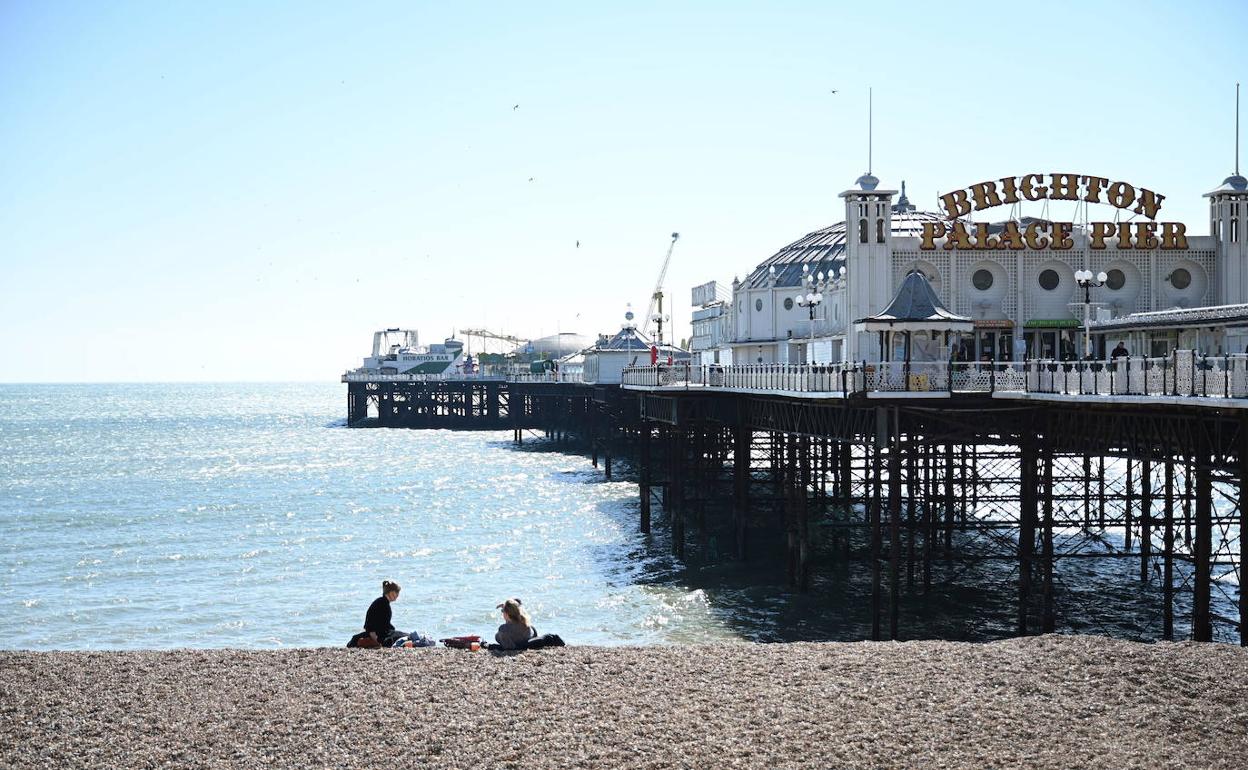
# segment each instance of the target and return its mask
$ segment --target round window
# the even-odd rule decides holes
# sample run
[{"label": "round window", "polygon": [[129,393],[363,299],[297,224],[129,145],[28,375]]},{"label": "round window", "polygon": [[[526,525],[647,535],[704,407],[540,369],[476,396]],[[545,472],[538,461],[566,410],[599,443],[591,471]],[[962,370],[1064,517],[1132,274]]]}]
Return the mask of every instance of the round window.
[{"label": "round window", "polygon": [[785,297],[783,304],[785,310],[791,310],[793,307],[793,298]]},{"label": "round window", "polygon": [[1123,271],[1119,269],[1112,269],[1107,272],[1106,286],[1111,290],[1118,291],[1125,285],[1125,275]]},{"label": "round window", "polygon": [[981,291],[985,291],[991,288],[994,282],[993,274],[988,269],[980,269],[975,271],[972,277],[972,282],[975,288]]},{"label": "round window", "polygon": [[1045,269],[1039,275],[1039,285],[1046,290],[1051,291],[1057,288],[1060,283],[1060,276],[1055,270],[1049,269]]},{"label": "round window", "polygon": [[763,302],[761,298],[755,300],[755,305],[756,311],[761,311],[763,307]]},{"label": "round window", "polygon": [[1171,273],[1170,278],[1171,283],[1174,288],[1181,290],[1188,288],[1191,283],[1191,274],[1187,269],[1181,268],[1177,268]]}]

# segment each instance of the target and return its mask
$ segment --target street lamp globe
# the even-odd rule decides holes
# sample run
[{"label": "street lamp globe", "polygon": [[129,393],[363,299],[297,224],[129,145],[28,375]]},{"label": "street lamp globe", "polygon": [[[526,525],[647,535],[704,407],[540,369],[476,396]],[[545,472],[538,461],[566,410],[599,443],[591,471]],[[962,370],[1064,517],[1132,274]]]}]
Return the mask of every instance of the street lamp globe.
[{"label": "street lamp globe", "polygon": [[1098,283],[1105,284],[1103,283],[1107,282],[1108,277],[1106,272],[1102,271],[1097,274],[1097,279]]}]

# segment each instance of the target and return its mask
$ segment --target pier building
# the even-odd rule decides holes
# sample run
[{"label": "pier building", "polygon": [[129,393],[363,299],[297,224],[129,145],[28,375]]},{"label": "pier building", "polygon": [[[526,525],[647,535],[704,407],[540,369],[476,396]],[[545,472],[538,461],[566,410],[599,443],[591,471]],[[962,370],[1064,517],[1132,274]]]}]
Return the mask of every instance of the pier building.
[{"label": "pier building", "polygon": [[[993,361],[1105,357],[1105,338],[1111,329],[1131,326],[1113,322],[1137,314],[1248,303],[1248,244],[1241,230],[1248,213],[1248,181],[1234,173],[1209,194],[1210,235],[1192,235],[1183,223],[1155,221],[1164,208],[1165,195],[1098,176],[1062,173],[1030,174],[975,184],[942,197],[943,211],[920,211],[902,191],[879,188],[879,180],[868,172],[841,194],[844,220],[794,241],[760,263],[741,280],[734,280],[721,312],[731,317],[729,336],[714,349],[727,349],[732,362],[796,364],[872,359],[876,341],[854,323],[883,309],[909,272],[919,270],[949,310],[972,320],[973,331],[956,337],[949,349],[942,340],[916,334],[913,354],[930,360]],[[1243,352],[1248,338],[1237,326],[1230,332],[1185,337],[1200,343],[1199,351],[1211,354]],[[1090,350],[1084,350],[1084,313],[1103,322]],[[1006,205],[1010,215],[998,221],[975,221],[970,217]],[[1166,354],[1181,342],[1162,352],[1161,334],[1151,334],[1141,354]],[[705,326],[717,313],[699,306],[693,322]],[[1110,206],[1109,219],[1094,221],[1090,205]],[[1041,216],[1024,216],[1023,207],[1034,200]],[[1056,221],[1059,206],[1065,206],[1070,221]],[[1104,279],[1080,281],[1083,271]],[[1208,319],[1219,327],[1217,312]]]}]

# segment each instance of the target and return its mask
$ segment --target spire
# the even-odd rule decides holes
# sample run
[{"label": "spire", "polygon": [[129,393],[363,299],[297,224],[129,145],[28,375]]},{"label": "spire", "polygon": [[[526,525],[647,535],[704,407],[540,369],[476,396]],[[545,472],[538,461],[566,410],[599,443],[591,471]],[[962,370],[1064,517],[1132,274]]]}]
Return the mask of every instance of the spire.
[{"label": "spire", "polygon": [[871,170],[873,163],[873,101],[872,90],[874,89],[869,88],[868,163],[868,167],[867,172],[858,178],[856,183],[862,191],[872,191],[878,186],[879,182],[878,178],[874,177]]},{"label": "spire", "polygon": [[1243,193],[1248,190],[1248,180],[1240,174],[1239,163],[1239,136],[1240,132],[1239,121],[1239,103],[1240,85],[1237,81],[1236,86],[1235,146],[1235,158],[1234,173],[1225,179],[1222,186],[1211,192],[1206,194],[1206,197],[1216,196],[1221,193],[1229,192],[1234,193]]},{"label": "spire", "polygon": [[901,213],[914,211],[916,207],[910,203],[906,194],[906,184],[903,179],[901,186],[901,194],[897,201],[892,207],[893,213]]}]

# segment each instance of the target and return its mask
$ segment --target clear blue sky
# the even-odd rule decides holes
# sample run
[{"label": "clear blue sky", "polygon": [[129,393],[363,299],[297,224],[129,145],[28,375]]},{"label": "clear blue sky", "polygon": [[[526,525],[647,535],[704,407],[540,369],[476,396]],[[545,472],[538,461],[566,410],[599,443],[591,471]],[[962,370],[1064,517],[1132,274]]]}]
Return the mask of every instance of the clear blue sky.
[{"label": "clear blue sky", "polygon": [[1233,168],[1234,82],[1248,80],[1248,2],[789,3],[345,4],[4,2],[0,17],[0,381],[327,380],[360,361],[377,327],[415,326],[431,341],[457,328],[484,326],[524,336],[573,330],[588,334],[617,329],[626,302],[644,308],[672,230],[682,232],[667,283],[682,336],[688,334],[688,290],[698,282],[744,274],[784,244],[843,218],[838,194],[866,169],[866,87],[875,93],[875,172],[889,188],[905,179],[913,202],[934,209],[936,195],[976,181],[1027,172],[1072,171],[1123,179],[1168,195],[1161,219],[1185,221],[1196,235],[1208,232],[1204,194]]}]

